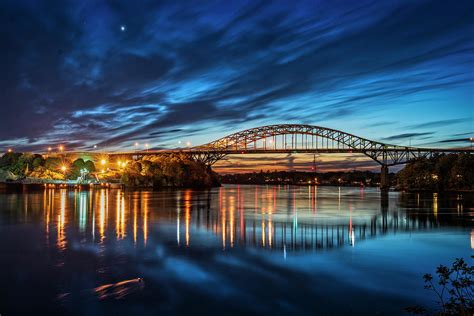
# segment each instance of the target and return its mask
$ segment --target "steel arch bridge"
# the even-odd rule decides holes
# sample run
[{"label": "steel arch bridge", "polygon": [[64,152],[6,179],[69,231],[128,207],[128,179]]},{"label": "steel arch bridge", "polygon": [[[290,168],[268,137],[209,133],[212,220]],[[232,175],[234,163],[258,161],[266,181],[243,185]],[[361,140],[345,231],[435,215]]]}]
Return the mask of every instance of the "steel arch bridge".
[{"label": "steel arch bridge", "polygon": [[278,125],[271,125],[248,129],[227,136],[206,144],[182,150],[183,152],[193,155],[193,158],[211,165],[227,155],[236,154],[296,153],[361,153],[369,157],[381,165],[386,167],[406,163],[412,160],[429,157],[441,153],[472,152],[472,149],[459,148],[451,149],[422,148],[407,146],[400,146],[374,141],[338,130],[318,126],[295,124],[282,124]]},{"label": "steel arch bridge", "polygon": [[473,153],[472,148],[424,148],[393,145],[371,140],[338,130],[319,126],[296,124],[279,124],[258,127],[245,130],[232,134],[209,143],[195,147],[159,150],[151,150],[109,154],[113,156],[131,155],[136,158],[148,155],[162,155],[181,154],[211,166],[216,162],[228,155],[242,154],[315,153],[358,153],[366,155],[381,165],[381,188],[389,187],[388,174],[389,166],[404,164],[411,161],[432,156],[443,153]]}]

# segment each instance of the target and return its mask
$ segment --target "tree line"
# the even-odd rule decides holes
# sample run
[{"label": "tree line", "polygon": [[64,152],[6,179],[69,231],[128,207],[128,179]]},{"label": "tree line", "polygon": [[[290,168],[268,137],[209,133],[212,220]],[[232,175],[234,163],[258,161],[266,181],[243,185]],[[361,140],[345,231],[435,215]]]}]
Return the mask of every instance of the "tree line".
[{"label": "tree line", "polygon": [[130,161],[116,169],[104,168],[97,168],[93,161],[80,158],[73,160],[62,157],[45,157],[39,154],[21,153],[6,153],[0,159],[0,181],[20,181],[28,178],[35,179],[39,182],[50,180],[75,180],[85,172],[96,175],[92,179],[99,179],[105,182],[120,182],[127,186],[134,187],[207,187],[219,185],[217,175],[207,166],[203,163],[192,160],[186,156],[177,154],[164,156],[160,155],[150,155],[138,160]]},{"label": "tree line", "polygon": [[408,163],[397,175],[397,181],[399,189],[408,190],[452,191],[463,190],[474,190],[474,155],[466,154],[442,154],[429,158],[419,159]]}]

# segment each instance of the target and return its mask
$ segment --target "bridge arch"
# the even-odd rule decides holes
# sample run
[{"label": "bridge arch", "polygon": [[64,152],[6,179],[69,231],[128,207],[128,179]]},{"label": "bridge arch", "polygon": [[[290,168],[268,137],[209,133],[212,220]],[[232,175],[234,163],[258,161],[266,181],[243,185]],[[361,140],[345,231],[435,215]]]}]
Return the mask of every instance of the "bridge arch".
[{"label": "bridge arch", "polygon": [[[247,150],[258,149],[255,145],[257,141],[263,140],[266,144],[265,149],[271,149],[272,147],[277,150],[278,146],[276,137],[289,135],[293,136],[290,143],[286,142],[281,143],[280,145],[285,145],[285,149],[304,149],[308,148],[321,149],[331,149],[330,145],[335,145],[326,143],[326,146],[318,146],[317,141],[312,137],[318,137],[333,141],[338,145],[337,149],[372,150],[377,150],[399,148],[406,148],[398,146],[391,145],[371,140],[338,130],[328,128],[319,126],[296,124],[281,124],[277,125],[271,125],[253,128],[234,133],[207,144],[195,147],[199,149],[230,150]],[[271,146],[265,141],[273,142]],[[297,139],[300,135],[301,140]],[[309,140],[307,136],[311,136]]]},{"label": "bridge arch", "polygon": [[[267,153],[343,153],[352,152],[364,154],[382,165],[394,165],[407,162],[409,160],[426,156],[431,152],[428,150],[411,147],[393,145],[371,140],[338,130],[319,126],[296,124],[280,124],[253,128],[234,133],[209,143],[192,148],[199,152],[211,152],[224,154]],[[221,156],[214,156],[219,160]]]}]

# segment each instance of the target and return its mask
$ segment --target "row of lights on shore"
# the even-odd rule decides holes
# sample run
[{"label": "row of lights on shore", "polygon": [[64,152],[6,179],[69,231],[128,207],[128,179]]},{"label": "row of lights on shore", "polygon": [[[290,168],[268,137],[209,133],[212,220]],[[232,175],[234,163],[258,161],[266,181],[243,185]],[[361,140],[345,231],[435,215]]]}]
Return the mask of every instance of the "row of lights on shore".
[{"label": "row of lights on shore", "polygon": [[[102,165],[101,173],[105,173],[106,170],[109,170],[109,168],[105,169],[107,164],[108,164],[108,161],[104,159],[103,158],[100,162],[101,167]],[[120,170],[124,168],[128,165],[128,161],[124,161],[118,160],[116,163]],[[67,165],[63,164],[64,165],[61,165],[60,169],[62,172],[66,172],[68,169]]]}]

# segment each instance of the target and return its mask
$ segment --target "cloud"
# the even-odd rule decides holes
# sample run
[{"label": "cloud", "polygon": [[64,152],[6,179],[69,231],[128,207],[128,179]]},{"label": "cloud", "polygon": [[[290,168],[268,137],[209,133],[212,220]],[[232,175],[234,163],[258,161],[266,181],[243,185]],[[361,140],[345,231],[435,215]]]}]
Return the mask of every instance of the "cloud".
[{"label": "cloud", "polygon": [[470,138],[460,138],[456,139],[447,139],[439,141],[441,143],[452,143],[450,142],[457,143],[462,142],[466,143],[467,142],[471,142]]},{"label": "cloud", "polygon": [[418,129],[422,129],[431,128],[441,127],[458,124],[470,121],[473,119],[471,118],[460,118],[456,119],[438,120],[435,121],[427,122],[408,126],[408,128]]},{"label": "cloud", "polygon": [[394,135],[382,138],[384,140],[390,141],[395,140],[400,140],[412,138],[418,138],[421,136],[425,136],[435,134],[432,132],[423,132],[419,133],[406,133]]},{"label": "cloud", "polygon": [[[411,125],[415,133],[404,133],[403,118],[397,116],[397,108],[418,102],[423,104],[436,93],[468,88],[474,80],[471,72],[473,43],[467,31],[471,26],[474,3],[467,1],[450,6],[434,2],[372,2],[337,4],[322,1],[303,4],[261,1],[248,3],[203,3],[185,6],[170,2],[134,4],[130,2],[89,2],[85,3],[7,1],[0,3],[0,20],[9,31],[0,34],[0,64],[3,74],[0,80],[0,134],[3,142],[14,144],[16,139],[27,139],[19,147],[29,150],[60,142],[69,142],[83,148],[96,144],[113,150],[125,148],[137,140],[154,141],[154,147],[172,146],[179,137],[196,137],[206,142],[244,128],[279,122],[289,122],[327,125],[375,139],[388,123],[395,134],[384,139],[389,140],[431,135],[417,129],[459,125],[469,119],[444,119],[443,114],[434,115],[433,121]],[[356,130],[367,127],[367,116],[374,116],[377,135],[372,129],[367,135]],[[456,100],[455,110],[461,116],[469,112],[466,101]],[[413,111],[405,111],[403,115],[419,118],[419,113],[413,106]],[[127,25],[126,33],[119,30],[120,25]]]}]

